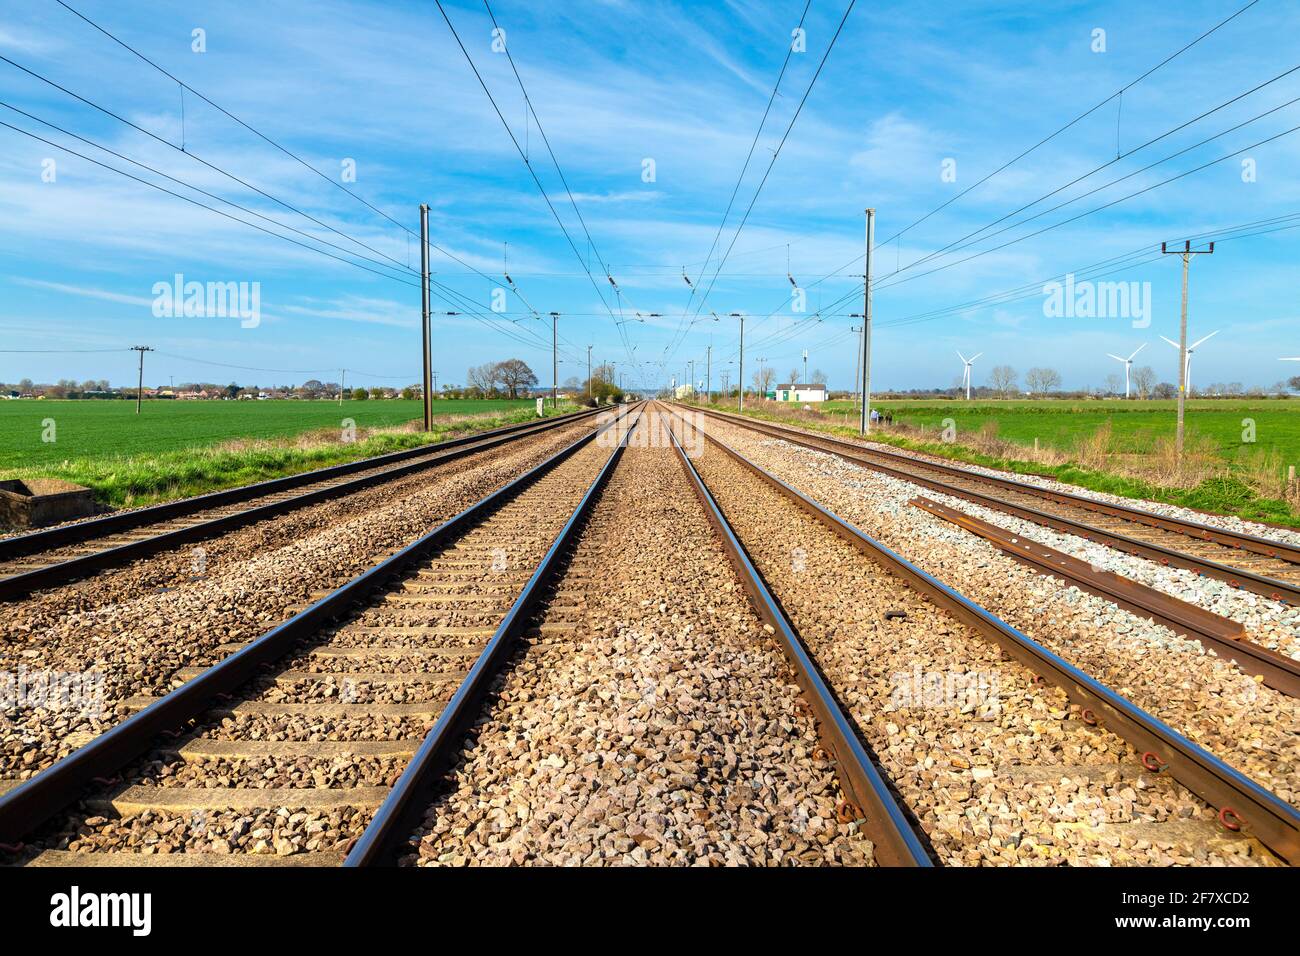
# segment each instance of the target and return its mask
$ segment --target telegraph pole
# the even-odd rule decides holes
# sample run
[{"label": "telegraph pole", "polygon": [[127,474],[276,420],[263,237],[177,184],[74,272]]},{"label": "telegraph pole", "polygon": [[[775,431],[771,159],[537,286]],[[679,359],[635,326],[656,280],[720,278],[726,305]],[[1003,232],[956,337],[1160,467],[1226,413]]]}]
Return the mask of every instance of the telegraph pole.
[{"label": "telegraph pole", "polygon": [[592,345],[587,345],[587,369],[588,373],[587,380],[587,386],[586,390],[588,398],[590,398],[592,394],[591,358],[592,349]]},{"label": "telegraph pole", "polygon": [[345,387],[346,369],[341,369],[341,379],[339,393],[338,404],[342,406]]},{"label": "telegraph pole", "polygon": [[550,315],[552,319],[553,329],[553,376],[552,405],[553,409],[558,409],[558,320],[560,313],[551,311]]},{"label": "telegraph pole", "polygon": [[872,270],[872,255],[874,240],[874,208],[867,208],[866,213],[866,246],[864,276],[864,307],[861,346],[862,352],[861,384],[862,402],[860,417],[860,432],[865,435],[870,431],[869,425],[871,342],[871,325],[872,307],[871,292]]},{"label": "telegraph pole", "polygon": [[805,348],[802,353],[803,359],[803,380],[801,384],[808,385],[809,383],[807,372],[807,368],[808,352]]},{"label": "telegraph pole", "polygon": [[711,343],[706,350],[706,402],[711,403]]},{"label": "telegraph pole", "polygon": [[150,347],[135,346],[130,349],[139,352],[139,371],[137,397],[136,415],[140,414],[142,403],[143,379],[143,364],[145,351],[146,352],[155,350]]},{"label": "telegraph pole", "polygon": [[1214,254],[1214,242],[1209,243],[1208,250],[1192,250],[1190,240],[1186,240],[1183,250],[1168,250],[1167,243],[1162,242],[1161,254],[1176,254],[1182,256],[1182,287],[1179,350],[1180,359],[1179,376],[1179,386],[1177,398],[1176,450],[1180,461],[1183,454],[1184,440],[1185,403],[1187,388],[1188,355],[1187,348],[1188,306],[1188,281],[1191,256],[1202,254]]},{"label": "telegraph pole", "polygon": [[424,429],[426,433],[432,431],[432,375],[431,352],[431,299],[429,252],[428,204],[420,204],[422,295],[422,336]]}]

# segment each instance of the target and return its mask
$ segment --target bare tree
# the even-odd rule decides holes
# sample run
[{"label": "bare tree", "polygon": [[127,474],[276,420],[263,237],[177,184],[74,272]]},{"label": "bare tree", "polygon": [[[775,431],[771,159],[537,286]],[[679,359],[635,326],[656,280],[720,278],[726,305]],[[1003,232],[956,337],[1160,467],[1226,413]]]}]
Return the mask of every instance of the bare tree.
[{"label": "bare tree", "polygon": [[759,371],[754,372],[753,377],[753,383],[756,389],[761,395],[765,395],[774,382],[776,374],[773,368],[769,366],[765,366]]},{"label": "bare tree", "polygon": [[1026,374],[1026,384],[1031,394],[1041,395],[1060,387],[1062,378],[1056,370],[1049,368],[1040,368],[1036,367],[1029,370]]},{"label": "bare tree", "polygon": [[725,396],[729,394],[730,371],[720,371],[720,377],[722,388],[722,394]]},{"label": "bare tree", "polygon": [[495,388],[498,381],[496,363],[486,363],[479,366],[472,367],[467,370],[467,381],[471,387],[479,390],[484,393],[489,393]]},{"label": "bare tree", "polygon": [[513,358],[496,364],[492,370],[493,381],[501,383],[507,390],[511,399],[517,398],[520,390],[537,385],[538,378],[531,368],[523,361],[517,358]]},{"label": "bare tree", "polygon": [[1006,398],[1015,390],[1017,381],[1017,373],[1014,368],[1008,365],[999,365],[991,369],[989,380],[990,385],[998,394],[999,398]]},{"label": "bare tree", "polygon": [[1117,373],[1111,373],[1107,375],[1105,382],[1106,384],[1106,390],[1109,394],[1116,395],[1122,390],[1122,381]]},{"label": "bare tree", "polygon": [[1140,398],[1147,399],[1151,396],[1158,377],[1151,366],[1143,366],[1132,370],[1131,375],[1131,383],[1137,390]]},{"label": "bare tree", "polygon": [[813,384],[820,384],[824,386],[828,384],[828,376],[821,369],[816,369],[811,376]]}]

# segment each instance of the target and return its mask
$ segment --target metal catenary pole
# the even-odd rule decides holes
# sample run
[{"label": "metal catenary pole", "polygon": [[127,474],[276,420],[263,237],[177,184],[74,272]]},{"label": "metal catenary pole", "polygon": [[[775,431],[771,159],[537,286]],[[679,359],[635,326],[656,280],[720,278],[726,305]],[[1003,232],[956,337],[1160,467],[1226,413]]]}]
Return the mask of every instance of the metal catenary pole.
[{"label": "metal catenary pole", "polygon": [[420,204],[422,295],[422,349],[423,371],[423,427],[425,432],[432,431],[432,387],[431,336],[431,296],[429,254],[428,204]]},{"label": "metal catenary pole", "polygon": [[552,409],[558,409],[558,324],[559,312],[551,312],[553,328],[553,377],[552,400]]},{"label": "metal catenary pole", "polygon": [[860,418],[860,432],[865,435],[870,432],[870,376],[872,307],[871,292],[872,270],[872,255],[874,240],[874,208],[867,208],[866,213],[866,244],[864,276],[864,311],[862,339],[862,351],[863,355],[861,375],[862,404]]},{"label": "metal catenary pole", "polygon": [[739,395],[738,406],[738,411],[743,413],[744,381],[743,374],[744,370],[743,366],[744,360],[744,313],[730,313],[734,317],[738,317],[740,321],[740,339],[738,379],[739,385],[738,391]]}]

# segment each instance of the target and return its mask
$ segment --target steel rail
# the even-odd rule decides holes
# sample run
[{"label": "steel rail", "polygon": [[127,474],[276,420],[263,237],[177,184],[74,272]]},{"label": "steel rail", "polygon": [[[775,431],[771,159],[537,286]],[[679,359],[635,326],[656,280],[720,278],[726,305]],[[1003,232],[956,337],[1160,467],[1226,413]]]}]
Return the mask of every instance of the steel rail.
[{"label": "steel rail", "polygon": [[834,755],[837,774],[843,791],[851,800],[853,817],[865,816],[875,846],[877,862],[885,866],[933,866],[932,860],[906,813],[896,799],[862,743],[857,729],[829,688],[798,634],[683,448],[669,420],[668,435],[697,496],[719,538],[759,617],[773,630],[816,719],[817,732],[827,750]]},{"label": "steel rail", "polygon": [[857,549],[982,636],[995,642],[1004,652],[1065,693],[1080,709],[1085,722],[1106,727],[1141,752],[1144,766],[1152,772],[1168,770],[1179,783],[1219,810],[1220,821],[1227,827],[1251,835],[1288,862],[1300,864],[1300,811],[1253,781],[1150,714],[920,568],[798,490],[780,480],[714,436],[703,431],[704,438],[800,507]]},{"label": "steel rail", "polygon": [[345,859],[344,867],[364,867],[394,865],[427,806],[426,799],[454,764],[466,734],[479,714],[494,678],[515,647],[547,585],[555,578],[564,551],[576,538],[578,530],[617,465],[643,413],[639,412],[636,420],[624,431],[602,468],[547,551],[467,675],[419,747],[414,756]]},{"label": "steel rail", "polygon": [[1300,697],[1300,662],[1251,641],[1244,625],[1109,571],[1101,570],[1084,561],[927,498],[915,497],[910,504],[989,541],[1000,550],[1040,574],[1054,577],[1099,596],[1142,617],[1152,618],[1177,633],[1195,639],[1237,665],[1243,672],[1261,676],[1265,684],[1293,697]]},{"label": "steel rail", "polygon": [[[1250,591],[1287,605],[1300,604],[1300,586],[1122,534],[1006,500],[873,460],[870,456],[883,455],[873,449],[778,426],[772,426],[709,410],[693,409],[741,427],[772,436],[792,444],[840,457],[847,461],[932,490],[947,494],[1060,531],[1110,546],[1124,553],[1135,554],[1165,565],[1192,571],[1200,575],[1226,581],[1230,586]],[[985,475],[936,465],[968,480],[998,482]],[[907,456],[893,457],[924,468],[930,465]],[[1191,527],[1200,528],[1199,524],[1189,523]]]},{"label": "steel rail", "polygon": [[[882,448],[872,448],[837,437],[815,435],[789,426],[763,422],[769,429],[813,438],[841,447],[991,484],[1017,492],[1139,523],[1155,528],[1300,565],[1300,545],[1247,533],[1232,531],[1185,519],[1167,517],[1133,506],[1105,502],[1077,494],[1044,488],[1025,482],[1001,476],[987,475],[954,465],[918,458]],[[736,421],[742,419],[734,414],[707,409],[706,413]]]},{"label": "steel rail", "polygon": [[216,704],[220,696],[230,694],[264,668],[291,651],[300,639],[311,636],[332,620],[346,614],[354,603],[374,593],[392,578],[508,501],[582,448],[625,419],[625,415],[581,437],[513,481],[479,500],[426,534],[270,630],[257,639],[0,797],[0,844],[16,845],[53,815],[76,800],[95,779],[111,777],[148,749],[160,734],[182,732],[189,722],[199,718]]},{"label": "steel rail", "polygon": [[[382,471],[307,491],[289,498],[264,503],[229,514],[108,548],[90,554],[63,560],[44,567],[0,578],[0,601],[22,597],[36,590],[59,585],[204,538],[236,529],[252,522],[281,515],[318,502],[330,500],[350,494],[537,434],[575,421],[568,417],[541,423],[526,423],[526,430],[516,429],[510,433],[475,436],[471,441],[456,440],[456,447],[426,446],[417,460],[395,465]],[[264,485],[253,485],[231,491],[242,491]],[[596,412],[580,412],[579,419]],[[185,501],[203,501],[212,495]]]},{"label": "steel rail", "polygon": [[542,430],[597,414],[601,409],[581,411],[538,421],[518,423],[446,440],[272,479],[163,503],[139,509],[111,514],[71,524],[0,538],[0,562],[148,525],[322,481],[431,454],[487,439],[530,429]]}]

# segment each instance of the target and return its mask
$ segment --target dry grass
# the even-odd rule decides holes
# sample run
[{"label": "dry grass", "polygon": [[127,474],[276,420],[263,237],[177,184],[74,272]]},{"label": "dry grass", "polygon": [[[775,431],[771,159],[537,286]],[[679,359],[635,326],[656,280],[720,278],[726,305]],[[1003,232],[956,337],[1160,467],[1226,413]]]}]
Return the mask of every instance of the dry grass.
[{"label": "dry grass", "polygon": [[[1184,453],[1180,460],[1173,437],[1152,435],[1141,454],[1123,449],[1108,421],[1075,443],[1068,451],[1050,447],[1029,446],[999,438],[997,421],[985,421],[976,432],[959,433],[955,441],[945,442],[941,426],[912,427],[899,422],[872,427],[878,434],[928,444],[951,444],[987,458],[1040,464],[1051,467],[1076,467],[1095,473],[1134,479],[1169,489],[1194,489],[1210,481],[1232,478],[1244,483],[1262,497],[1286,502],[1293,508],[1300,506],[1300,481],[1288,481],[1283,455],[1276,448],[1247,450],[1234,462],[1225,462],[1212,438],[1189,430],[1185,436]],[[830,424],[851,429],[858,427],[858,415],[853,412],[822,412],[778,402],[747,400],[746,407],[766,416],[814,426]]]}]

